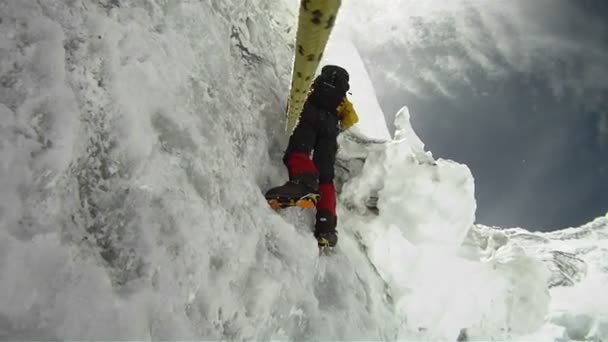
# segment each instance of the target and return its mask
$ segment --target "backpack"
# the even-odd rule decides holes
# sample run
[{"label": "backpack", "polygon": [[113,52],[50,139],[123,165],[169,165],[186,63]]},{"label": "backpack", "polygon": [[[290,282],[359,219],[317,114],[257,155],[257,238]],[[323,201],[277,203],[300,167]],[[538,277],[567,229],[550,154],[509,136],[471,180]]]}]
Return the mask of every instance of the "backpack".
[{"label": "backpack", "polygon": [[339,104],[341,103],[349,89],[349,75],[347,71],[339,66],[331,65],[327,65],[322,68],[321,73],[314,81],[312,86],[312,90],[309,96],[309,101],[319,107],[329,111],[335,112]]}]

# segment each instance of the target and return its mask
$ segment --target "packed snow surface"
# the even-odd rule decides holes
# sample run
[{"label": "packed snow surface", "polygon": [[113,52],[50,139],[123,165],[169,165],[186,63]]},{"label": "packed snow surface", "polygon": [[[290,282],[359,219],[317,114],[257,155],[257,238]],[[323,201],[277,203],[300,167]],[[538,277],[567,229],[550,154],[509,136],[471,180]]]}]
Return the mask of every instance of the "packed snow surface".
[{"label": "packed snow surface", "polygon": [[338,339],[345,340],[471,339],[602,340],[608,336],[606,217],[585,226],[548,234],[475,226],[474,180],[468,168],[454,161],[434,159],[411,128],[406,106],[396,116],[397,133],[390,138],[364,65],[347,36],[333,37],[341,53],[327,56],[326,62],[342,63],[352,68],[352,97],[363,118],[358,129],[342,134],[338,163],[340,245],[329,255],[319,256],[311,231],[314,213],[293,208],[276,213],[266,205],[261,192],[287,179],[280,159],[286,143],[284,109],[292,52],[290,47],[295,21],[295,3],[252,1],[161,1],[47,0],[49,1],[0,1],[0,338],[4,340],[61,339],[131,340],[154,339]]}]

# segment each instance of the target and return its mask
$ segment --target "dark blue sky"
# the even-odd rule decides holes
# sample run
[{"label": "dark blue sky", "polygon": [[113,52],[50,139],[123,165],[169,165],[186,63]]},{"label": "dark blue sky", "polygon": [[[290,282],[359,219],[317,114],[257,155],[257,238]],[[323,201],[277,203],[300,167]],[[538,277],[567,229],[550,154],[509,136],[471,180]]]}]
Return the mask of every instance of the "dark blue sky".
[{"label": "dark blue sky", "polygon": [[[581,225],[607,212],[608,202],[608,1],[571,1],[563,0],[526,2],[522,0],[511,2],[517,9],[498,10],[472,6],[458,13],[442,14],[434,17],[416,16],[409,18],[407,24],[396,28],[395,36],[378,45],[362,44],[362,54],[366,60],[382,106],[389,119],[404,103],[411,109],[413,127],[435,157],[449,158],[467,164],[475,177],[478,223],[508,227],[519,226],[534,230],[548,230]],[[394,81],[395,74],[402,80],[402,84]]]},{"label": "dark blue sky", "polygon": [[[542,80],[530,79],[530,75],[514,74],[483,96],[466,91],[456,98],[445,98],[438,94],[432,102],[411,98],[410,107],[413,113],[412,125],[436,157],[450,158],[466,163],[472,170],[476,183],[476,196],[478,204],[477,222],[505,226],[522,226],[534,229],[547,229],[581,225],[605,213],[608,208],[608,150],[605,144],[600,144],[598,126],[601,119],[599,112],[606,112],[606,104],[594,110],[585,108],[567,94],[557,99]],[[436,107],[440,107],[451,112],[452,118],[448,119]]]}]

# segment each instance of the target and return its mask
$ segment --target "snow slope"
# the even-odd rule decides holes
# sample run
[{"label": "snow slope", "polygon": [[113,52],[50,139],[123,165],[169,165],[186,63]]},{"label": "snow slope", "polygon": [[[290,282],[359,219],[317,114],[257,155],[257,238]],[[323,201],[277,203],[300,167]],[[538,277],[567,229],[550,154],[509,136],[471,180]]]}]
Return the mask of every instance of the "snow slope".
[{"label": "snow slope", "polygon": [[350,39],[350,35],[339,24],[339,20],[334,32],[333,32],[323,56],[322,65],[329,64],[337,64],[349,71],[350,77],[351,88],[348,96],[358,114],[359,120],[358,124],[351,129],[356,132],[372,139],[387,140],[391,138],[384,118],[384,114],[376,98],[376,94],[373,85],[370,80],[364,64],[357,50]]},{"label": "snow slope", "polygon": [[[606,321],[600,301],[585,301],[585,292],[604,283],[601,247],[585,254],[588,276],[574,277],[574,287],[554,286],[556,274],[541,248],[566,248],[566,243],[540,246],[523,243],[515,234],[474,226],[473,179],[467,167],[452,161],[434,160],[410,127],[407,107],[397,117],[398,133],[392,138],[365,135],[383,129],[364,123],[360,130],[343,134],[338,164],[340,245],[332,256],[319,258],[310,229],[314,214],[293,208],[277,214],[268,208],[260,192],[287,178],[280,159],[286,143],[283,108],[288,84],[295,4],[236,1],[50,0],[41,2],[11,1],[0,3],[0,257],[0,339],[29,339],[306,339],[386,340],[425,339],[515,339],[531,335],[548,339],[582,335],[606,338]],[[379,108],[372,93],[369,78],[358,73],[353,79],[353,95],[359,108]],[[598,236],[588,235],[575,240],[593,247]],[[569,296],[582,298],[579,306],[563,299]],[[350,63],[363,66],[354,51]],[[588,331],[578,323],[593,323]]]},{"label": "snow slope", "polygon": [[504,234],[513,242],[523,246],[527,252],[543,261],[551,272],[551,277],[548,284],[552,299],[550,304],[547,327],[551,326],[558,327],[564,330],[563,334],[569,339],[601,341],[608,337],[608,299],[605,294],[608,287],[608,215],[580,227],[566,229],[544,234],[532,233],[520,228],[503,230]]}]

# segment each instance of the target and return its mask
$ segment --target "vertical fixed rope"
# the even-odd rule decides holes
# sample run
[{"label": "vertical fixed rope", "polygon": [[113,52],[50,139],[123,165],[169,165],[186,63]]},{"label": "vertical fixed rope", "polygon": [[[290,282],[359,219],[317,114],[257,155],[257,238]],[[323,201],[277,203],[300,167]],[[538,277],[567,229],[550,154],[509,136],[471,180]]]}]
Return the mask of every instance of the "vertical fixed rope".
[{"label": "vertical fixed rope", "polygon": [[289,106],[287,114],[287,122],[286,131],[290,136],[297,124],[301,110],[305,101],[315,73],[323,55],[328,40],[333,27],[341,4],[341,0],[302,0],[300,6],[294,58],[290,92],[289,97]]}]

